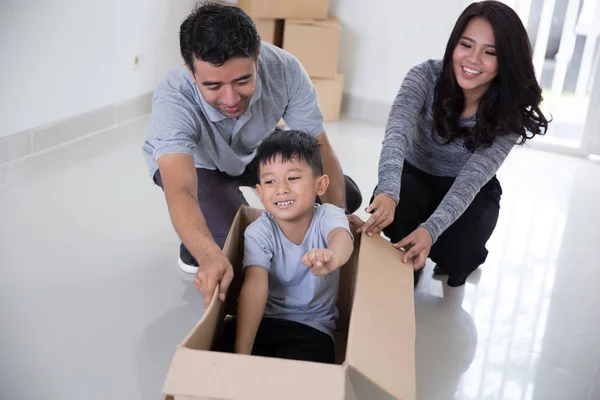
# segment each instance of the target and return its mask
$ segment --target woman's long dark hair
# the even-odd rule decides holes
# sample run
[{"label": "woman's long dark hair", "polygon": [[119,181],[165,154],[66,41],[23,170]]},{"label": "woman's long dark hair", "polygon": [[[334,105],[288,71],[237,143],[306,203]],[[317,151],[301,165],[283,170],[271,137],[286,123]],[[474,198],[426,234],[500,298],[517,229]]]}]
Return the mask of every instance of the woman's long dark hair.
[{"label": "woman's long dark hair", "polygon": [[[482,1],[470,5],[463,11],[455,25],[447,44],[443,61],[443,71],[437,86],[435,105],[435,121],[437,132],[448,143],[460,137],[464,138],[466,148],[472,151],[482,146],[486,147],[491,145],[497,136],[513,133],[521,135],[520,145],[535,136],[544,134],[547,130],[548,122],[539,107],[542,100],[542,91],[535,77],[530,43],[526,31],[517,14],[508,6],[498,1]],[[474,128],[460,127],[458,121],[464,107],[464,94],[456,79],[453,70],[453,52],[469,21],[477,17],[487,20],[493,28],[498,66],[497,75],[479,103],[476,115],[476,124]]]}]

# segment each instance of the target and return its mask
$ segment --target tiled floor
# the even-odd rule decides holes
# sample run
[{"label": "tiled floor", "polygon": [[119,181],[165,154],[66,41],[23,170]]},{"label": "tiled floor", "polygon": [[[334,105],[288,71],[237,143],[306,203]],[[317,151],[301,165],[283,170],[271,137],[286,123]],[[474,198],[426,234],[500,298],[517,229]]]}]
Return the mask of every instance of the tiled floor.
[{"label": "tiled floor", "polygon": [[[190,276],[177,270],[178,241],[170,224],[162,193],[147,178],[140,147],[146,122],[144,118],[132,124],[16,164],[0,167],[0,399],[157,399],[175,347],[201,316],[202,300],[193,287]],[[513,400],[600,400],[600,261],[596,250],[600,239],[600,166],[587,161],[521,148],[512,153],[498,175],[504,188],[500,221],[489,245],[490,255],[487,263],[469,279],[464,288],[453,289],[432,278],[430,263],[416,293],[418,399],[423,400]],[[383,127],[347,120],[327,127],[344,169],[362,188],[366,203],[374,186]],[[248,194],[252,205],[258,204],[253,192]]]}]

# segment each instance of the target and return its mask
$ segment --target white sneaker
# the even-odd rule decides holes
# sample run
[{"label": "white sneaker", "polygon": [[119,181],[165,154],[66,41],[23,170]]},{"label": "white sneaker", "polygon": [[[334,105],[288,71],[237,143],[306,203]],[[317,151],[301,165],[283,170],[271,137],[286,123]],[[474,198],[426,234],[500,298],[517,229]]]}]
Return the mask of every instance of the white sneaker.
[{"label": "white sneaker", "polygon": [[191,254],[183,244],[180,244],[180,253],[178,261],[178,264],[181,270],[187,273],[192,274],[196,274],[198,271],[198,264],[194,257]]},{"label": "white sneaker", "polygon": [[178,258],[178,264],[181,270],[187,273],[191,274],[195,274],[198,272],[199,268],[198,266],[190,265],[186,264],[181,258]]}]

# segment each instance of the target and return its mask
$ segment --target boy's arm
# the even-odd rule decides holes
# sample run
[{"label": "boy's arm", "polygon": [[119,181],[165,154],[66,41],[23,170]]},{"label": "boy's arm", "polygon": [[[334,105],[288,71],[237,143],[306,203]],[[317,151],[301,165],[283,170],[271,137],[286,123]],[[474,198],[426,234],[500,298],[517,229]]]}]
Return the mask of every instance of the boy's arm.
[{"label": "boy's arm", "polygon": [[237,326],[235,345],[235,352],[242,354],[251,354],[257,331],[259,326],[265,309],[268,296],[268,271],[260,267],[248,267],[245,272],[244,282],[239,296]]},{"label": "boy's arm", "polygon": [[339,227],[334,229],[329,233],[328,238],[328,249],[332,251],[338,261],[338,267],[344,265],[349,259],[353,251],[353,242],[352,237],[347,229]]}]

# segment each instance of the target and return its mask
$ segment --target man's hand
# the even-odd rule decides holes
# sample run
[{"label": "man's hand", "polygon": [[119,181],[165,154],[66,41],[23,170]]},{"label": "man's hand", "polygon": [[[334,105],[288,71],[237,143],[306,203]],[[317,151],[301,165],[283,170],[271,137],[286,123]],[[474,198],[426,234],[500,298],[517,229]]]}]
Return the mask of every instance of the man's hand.
[{"label": "man's hand", "polygon": [[219,300],[224,301],[229,286],[233,278],[233,268],[226,256],[221,251],[209,254],[198,260],[199,264],[199,269],[194,280],[194,284],[196,288],[204,297],[204,308],[208,309],[218,282],[220,284]]},{"label": "man's hand", "polygon": [[339,261],[334,252],[328,249],[318,248],[320,249],[313,249],[304,255],[301,261],[304,265],[308,267],[315,276],[320,276],[325,275],[333,271],[339,267]]},{"label": "man's hand", "polygon": [[409,259],[413,259],[413,266],[415,270],[421,269],[424,266],[432,246],[432,237],[429,231],[425,228],[419,227],[406,237],[399,242],[392,245],[398,249],[404,248],[409,250],[404,254],[403,263],[407,263]]},{"label": "man's hand", "polygon": [[374,233],[379,235],[384,228],[391,224],[394,220],[396,205],[396,201],[388,195],[381,193],[376,195],[372,203],[367,207],[366,212],[370,213],[373,212],[371,216],[363,226],[357,232],[365,232],[369,237]]},{"label": "man's hand", "polygon": [[358,216],[353,214],[352,214],[347,215],[347,216],[349,223],[350,228],[353,235],[357,233],[359,233],[359,229],[363,226],[365,222],[359,217]]}]

